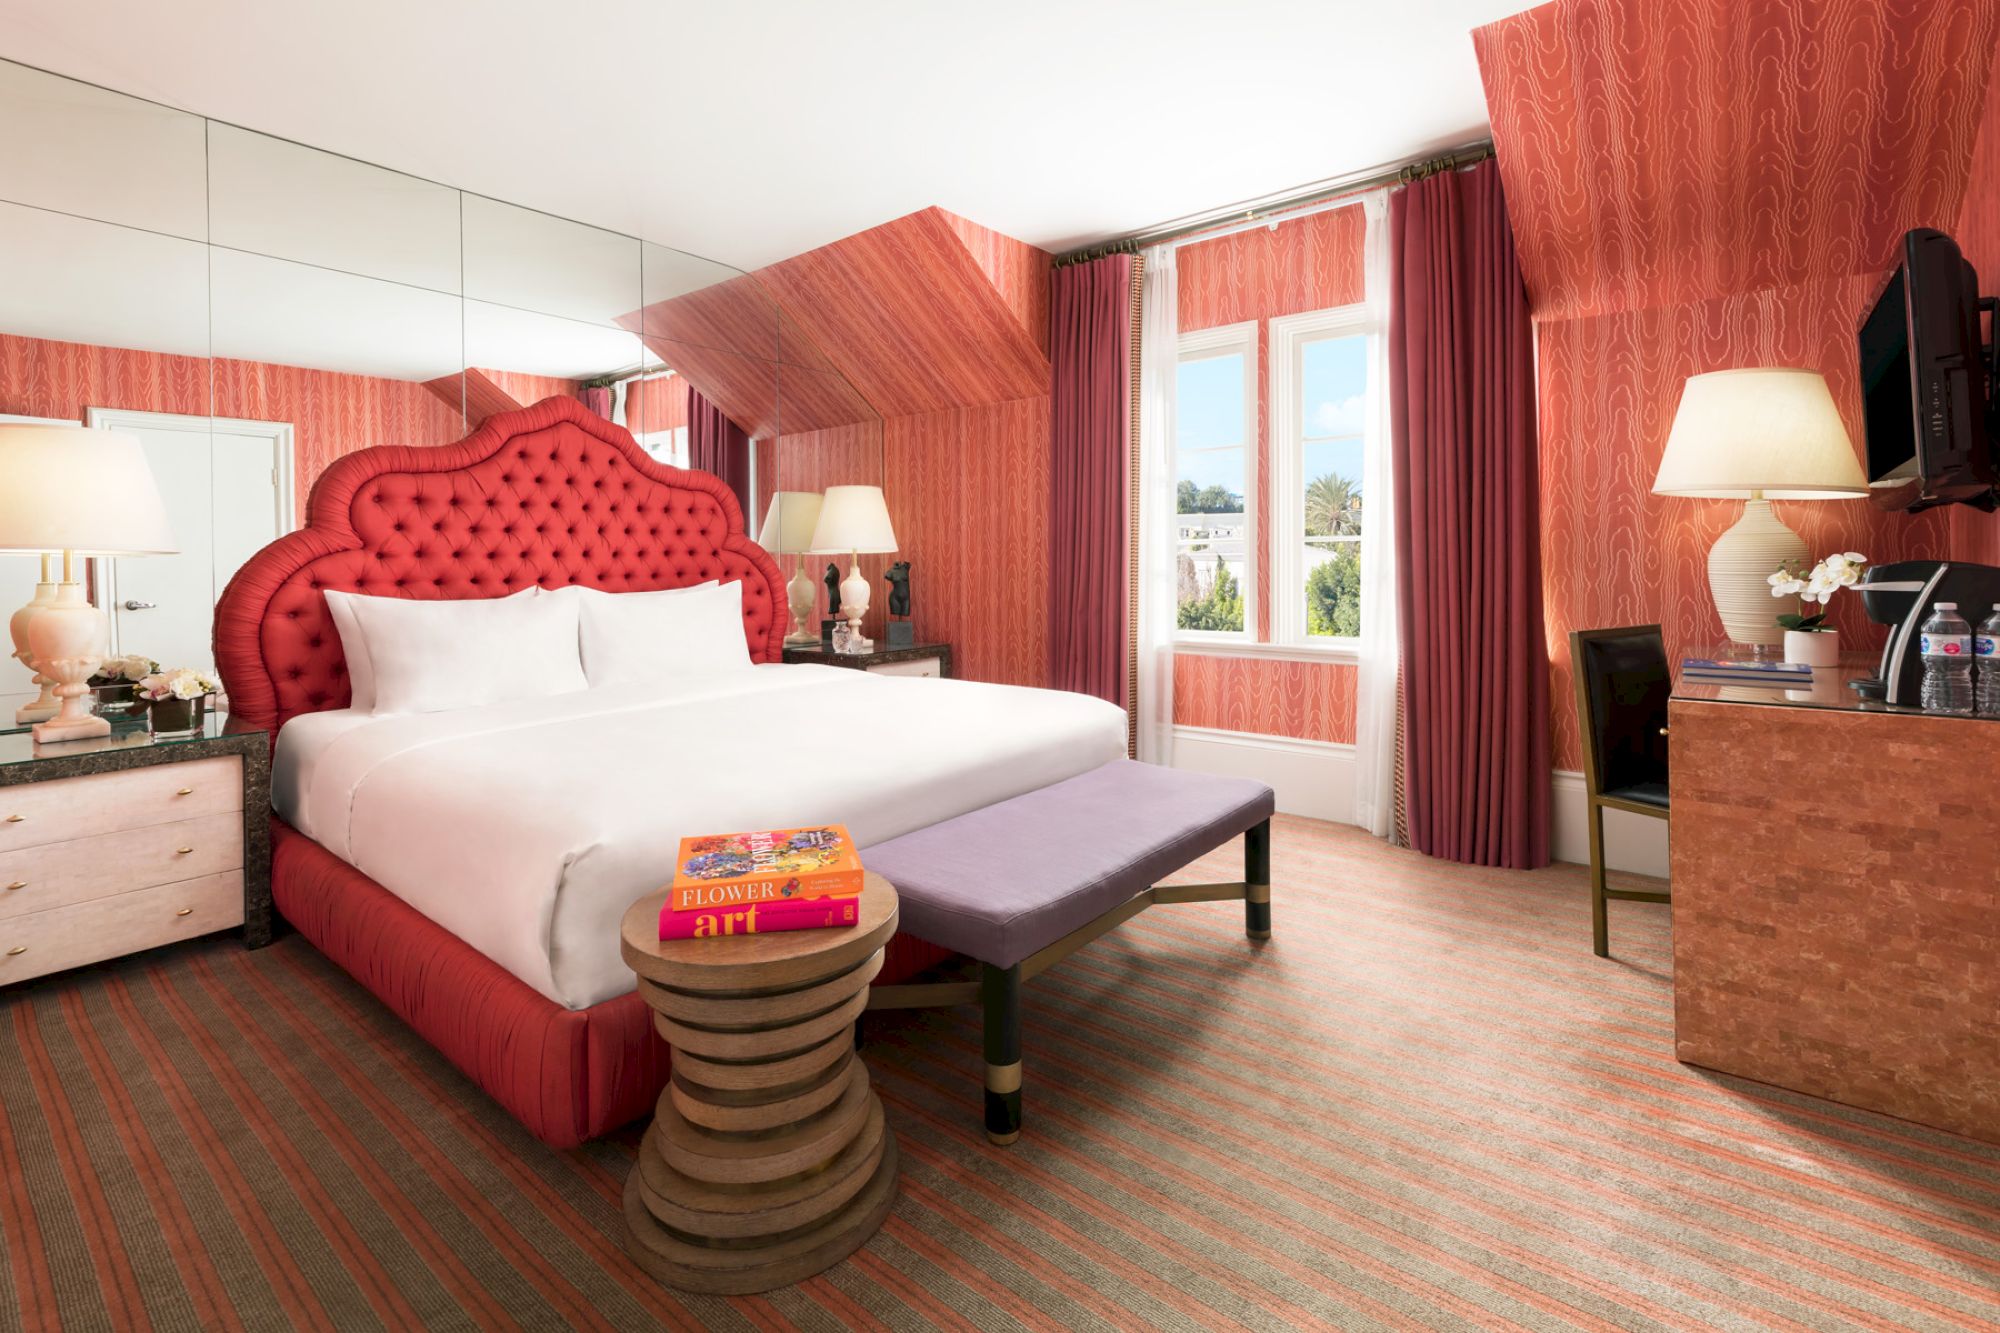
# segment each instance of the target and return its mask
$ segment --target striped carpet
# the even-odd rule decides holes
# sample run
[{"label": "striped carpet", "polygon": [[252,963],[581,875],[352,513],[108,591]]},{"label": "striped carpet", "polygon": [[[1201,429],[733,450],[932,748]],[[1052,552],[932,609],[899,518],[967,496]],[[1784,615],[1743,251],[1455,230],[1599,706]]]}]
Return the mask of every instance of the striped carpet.
[{"label": "striped carpet", "polygon": [[[1039,980],[1028,1005],[1028,1132],[1014,1150],[990,1150],[977,1130],[977,1031],[971,1013],[890,1014],[873,1019],[866,1051],[902,1147],[903,1191],[889,1224],[860,1255],[797,1289],[739,1301],[675,1297],[623,1258],[618,1201],[634,1138],[554,1154],[535,1143],[296,936],[254,955],[219,939],[0,994],[1,1321],[7,1328],[832,1327],[1292,1329],[1511,1325],[1537,1328],[2000,1327],[2000,1149],[1681,1067],[1672,1058],[1664,908],[1614,904],[1614,962],[1591,958],[1583,872],[1571,866],[1534,874],[1462,870],[1382,847],[1348,829],[1281,818],[1276,835],[1276,940],[1253,955],[1228,905],[1156,909]],[[1230,879],[1236,862],[1225,852],[1191,874]]]}]

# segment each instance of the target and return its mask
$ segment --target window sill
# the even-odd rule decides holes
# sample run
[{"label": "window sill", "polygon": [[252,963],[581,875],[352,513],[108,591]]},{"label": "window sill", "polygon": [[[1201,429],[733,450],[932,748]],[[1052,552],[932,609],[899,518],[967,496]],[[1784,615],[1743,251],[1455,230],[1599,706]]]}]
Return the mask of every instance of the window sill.
[{"label": "window sill", "polygon": [[1173,641],[1172,648],[1178,654],[1255,658],[1277,660],[1355,664],[1360,660],[1361,652],[1358,644],[1351,642],[1323,645],[1305,645],[1181,638]]}]

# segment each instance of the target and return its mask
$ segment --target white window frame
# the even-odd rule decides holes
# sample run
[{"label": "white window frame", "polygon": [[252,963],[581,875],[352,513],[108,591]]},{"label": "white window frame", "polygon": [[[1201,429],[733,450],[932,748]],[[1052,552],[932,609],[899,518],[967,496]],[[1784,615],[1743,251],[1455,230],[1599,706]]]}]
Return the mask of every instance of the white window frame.
[{"label": "white window frame", "polygon": [[[1366,301],[1269,320],[1270,380],[1269,386],[1271,503],[1271,646],[1287,654],[1353,659],[1359,656],[1360,638],[1309,635],[1305,603],[1304,443],[1303,356],[1306,344],[1326,338],[1363,335],[1375,340],[1385,333]],[[1372,403],[1387,387],[1376,383],[1376,351],[1371,345],[1366,393]],[[1368,491],[1364,452],[1363,491]]]},{"label": "white window frame", "polygon": [[[1244,534],[1246,555],[1242,585],[1244,628],[1239,631],[1203,631],[1174,628],[1174,642],[1191,645],[1230,645],[1236,647],[1254,644],[1257,635],[1258,535],[1260,521],[1258,451],[1259,322],[1252,320],[1183,333],[1178,340],[1176,367],[1185,362],[1235,354],[1243,357]],[[1173,442],[1177,472],[1180,448],[1178,438]],[[1173,554],[1177,567],[1180,545],[1176,535]]]}]

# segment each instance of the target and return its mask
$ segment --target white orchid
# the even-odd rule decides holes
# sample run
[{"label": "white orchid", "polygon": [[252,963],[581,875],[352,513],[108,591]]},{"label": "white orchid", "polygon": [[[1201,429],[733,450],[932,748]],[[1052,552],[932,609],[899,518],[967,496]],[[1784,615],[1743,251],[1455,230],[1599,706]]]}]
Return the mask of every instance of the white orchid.
[{"label": "white orchid", "polygon": [[140,697],[152,702],[157,702],[170,698],[186,701],[204,697],[217,693],[221,687],[219,681],[208,675],[190,668],[181,668],[170,671],[150,674],[137,682],[136,691]]},{"label": "white orchid", "polygon": [[[1795,567],[1783,566],[1767,579],[1774,597],[1798,596],[1805,604],[1827,605],[1836,591],[1861,584],[1869,561],[1862,553],[1849,551],[1830,555],[1803,573]],[[1785,628],[1814,631],[1827,629],[1824,611],[1810,616],[1791,614],[1777,616],[1778,623]]]}]

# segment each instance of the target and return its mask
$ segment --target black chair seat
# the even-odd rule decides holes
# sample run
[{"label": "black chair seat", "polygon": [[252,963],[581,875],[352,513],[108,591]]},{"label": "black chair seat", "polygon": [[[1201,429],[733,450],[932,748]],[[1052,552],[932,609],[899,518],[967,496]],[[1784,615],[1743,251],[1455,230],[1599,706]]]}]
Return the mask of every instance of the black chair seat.
[{"label": "black chair seat", "polygon": [[1602,792],[1604,798],[1625,801],[1657,807],[1664,810],[1669,808],[1669,794],[1667,782],[1647,781]]}]

